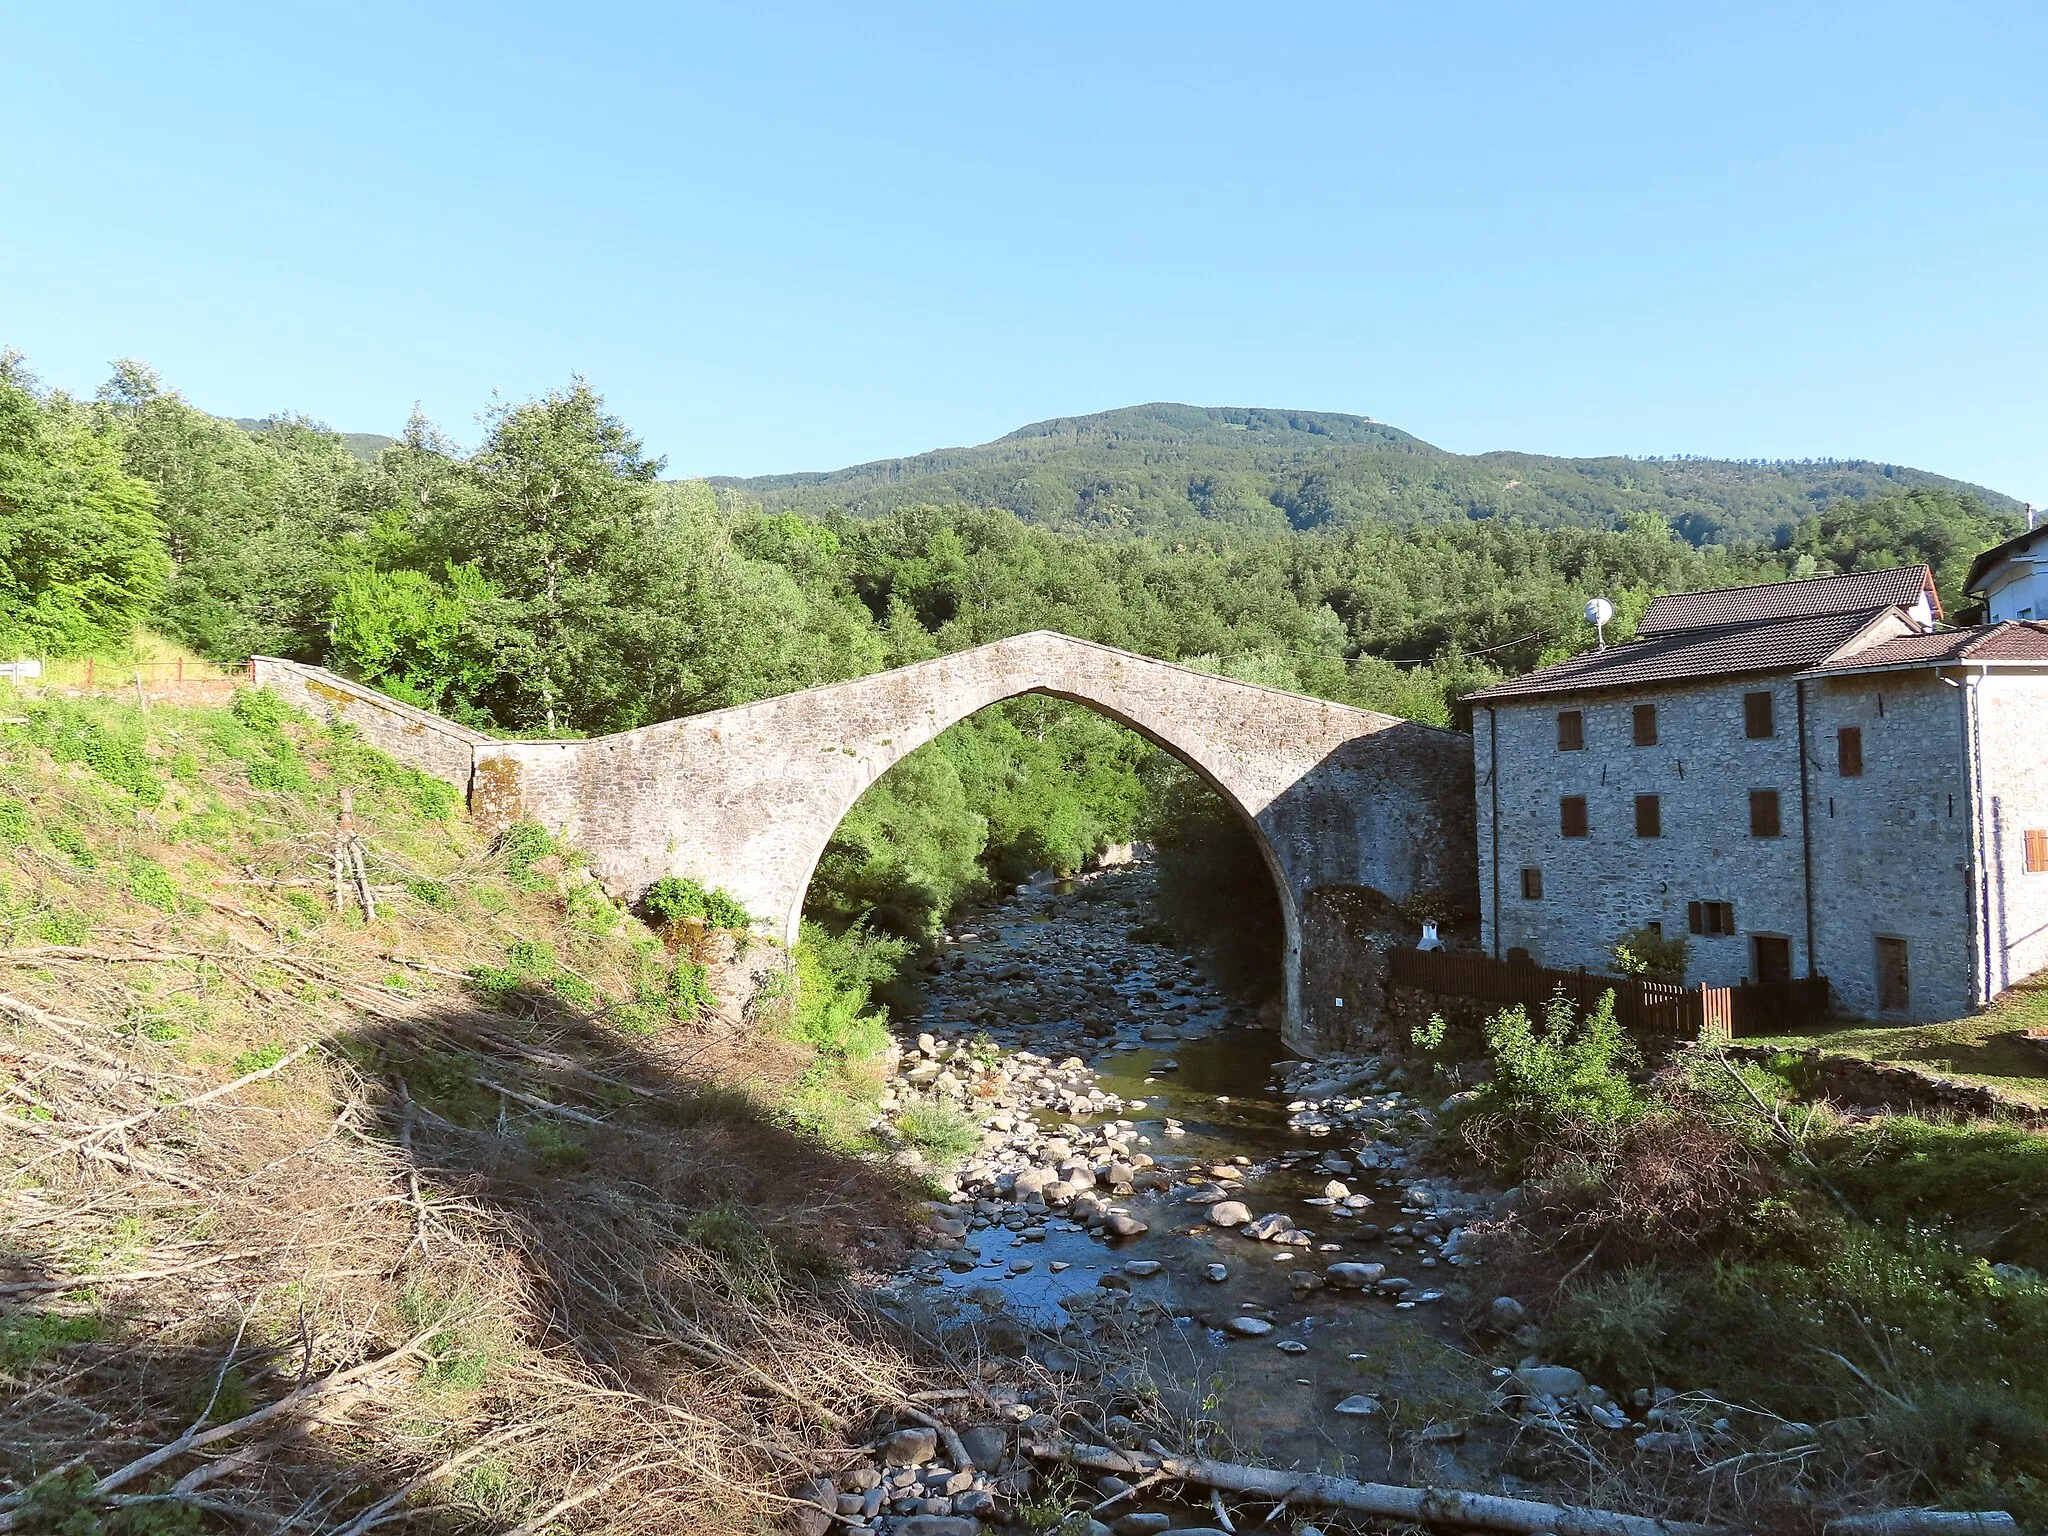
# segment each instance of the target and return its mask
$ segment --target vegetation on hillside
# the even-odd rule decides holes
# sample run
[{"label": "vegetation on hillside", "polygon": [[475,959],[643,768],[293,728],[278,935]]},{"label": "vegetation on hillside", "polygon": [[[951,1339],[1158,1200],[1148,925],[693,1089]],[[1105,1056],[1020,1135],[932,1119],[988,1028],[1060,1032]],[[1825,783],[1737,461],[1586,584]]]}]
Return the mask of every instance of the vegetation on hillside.
[{"label": "vegetation on hillside", "polygon": [[[12,1175],[0,1212],[0,1470],[0,1530],[140,1536],[280,1524],[357,1531],[436,1506],[441,1528],[534,1529],[602,1497],[613,1529],[758,1531],[786,1506],[778,1490],[849,1422],[915,1387],[917,1365],[851,1301],[848,1277],[893,1256],[905,1191],[830,1140],[856,1136],[876,1031],[844,948],[803,955],[807,989],[799,1011],[768,993],[746,1019],[715,1012],[707,967],[729,1000],[749,967],[780,971],[758,939],[736,953],[730,897],[669,888],[657,933],[607,899],[569,850],[528,824],[488,839],[456,812],[454,792],[252,691],[225,708],[134,707],[0,693],[0,1047],[11,1073],[0,1129]],[[350,833],[364,861],[333,862]]]},{"label": "vegetation on hillside", "polygon": [[1179,538],[1274,535],[1379,522],[1408,525],[1475,520],[1513,521],[1540,527],[1607,528],[1641,512],[1673,525],[1689,542],[1780,542],[1817,509],[1843,502],[1866,502],[1910,488],[1975,499],[2002,517],[2021,510],[2010,498],[1914,469],[1865,461],[1746,462],[1705,459],[1560,458],[1526,453],[1453,454],[1369,418],[1334,413],[1154,404],[1028,425],[992,443],[864,464],[824,474],[775,475],[715,482],[772,509],[878,515],[921,503],[965,503],[1006,508],[1029,522],[1070,532]]}]

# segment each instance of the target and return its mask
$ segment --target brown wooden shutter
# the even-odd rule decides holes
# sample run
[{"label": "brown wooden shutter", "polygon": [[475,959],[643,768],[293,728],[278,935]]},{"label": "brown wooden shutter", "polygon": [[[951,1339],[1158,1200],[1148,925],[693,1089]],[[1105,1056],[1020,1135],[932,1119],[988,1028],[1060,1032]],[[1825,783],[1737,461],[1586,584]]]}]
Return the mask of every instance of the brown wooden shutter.
[{"label": "brown wooden shutter", "polygon": [[1566,837],[1587,837],[1589,832],[1586,797],[1582,796],[1568,796],[1560,798],[1560,833]]},{"label": "brown wooden shutter", "polygon": [[1562,751],[1573,751],[1582,750],[1584,745],[1583,712],[1577,710],[1559,711],[1557,718],[1558,749]]},{"label": "brown wooden shutter", "polygon": [[1744,715],[1746,736],[1753,739],[1768,738],[1774,736],[1773,697],[1769,692],[1752,692],[1744,694]]},{"label": "brown wooden shutter", "polygon": [[1863,773],[1863,757],[1861,728],[1845,727],[1838,730],[1838,772],[1843,777],[1860,777]]},{"label": "brown wooden shutter", "polygon": [[1688,926],[1689,932],[1696,935],[1704,934],[1703,903],[1699,901],[1692,901],[1687,903]]},{"label": "brown wooden shutter", "polygon": [[2048,873],[2048,829],[2032,829],[2024,832],[2025,869],[2029,873]]},{"label": "brown wooden shutter", "polygon": [[1761,838],[1772,838],[1781,835],[1780,797],[1777,790],[1752,790],[1749,795],[1751,836]]},{"label": "brown wooden shutter", "polygon": [[1633,708],[1633,743],[1639,747],[1655,746],[1658,741],[1657,707],[1653,704],[1640,704]]},{"label": "brown wooden shutter", "polygon": [[1543,882],[1541,868],[1529,867],[1521,870],[1522,897],[1526,900],[1534,901],[1541,900],[1543,895]]},{"label": "brown wooden shutter", "polygon": [[1658,795],[1638,795],[1635,800],[1635,814],[1636,836],[1652,838],[1661,836],[1661,801]]}]

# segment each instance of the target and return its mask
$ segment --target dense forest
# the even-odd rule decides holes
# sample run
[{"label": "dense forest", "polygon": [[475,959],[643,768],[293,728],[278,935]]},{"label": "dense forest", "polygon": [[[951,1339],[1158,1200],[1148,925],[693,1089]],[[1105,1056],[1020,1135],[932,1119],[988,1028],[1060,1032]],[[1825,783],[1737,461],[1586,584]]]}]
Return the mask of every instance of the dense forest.
[{"label": "dense forest", "polygon": [[[1929,560],[1953,609],[1969,557],[2017,526],[2008,504],[1917,473],[1853,466],[1771,468],[1601,461],[1528,460],[1546,499],[1503,502],[1476,519],[1447,454],[1360,418],[1197,412],[1175,451],[1138,449],[1094,418],[1031,430],[1059,451],[1035,464],[1071,467],[1098,447],[1150,466],[1147,495],[1183,496],[1188,462],[1230,423],[1279,466],[1293,437],[1320,438],[1387,471],[1371,496],[1331,488],[1343,515],[1225,518],[1170,540],[1131,533],[1165,517],[1027,519],[991,491],[856,512],[777,510],[707,482],[663,482],[660,463],[585,383],[493,410],[478,448],[462,453],[423,419],[381,448],[293,416],[240,425],[197,410],[139,364],[124,361],[91,401],[44,389],[13,355],[0,364],[0,648],[12,655],[122,655],[142,629],[224,662],[261,652],[320,662],[477,727],[519,735],[608,732],[868,673],[1034,628],[1052,628],[1208,670],[1454,726],[1461,693],[1587,645],[1581,607],[1596,592],[1614,599],[1622,637],[1656,592]],[[991,882],[1077,865],[1103,845],[1142,833],[1177,851],[1229,841],[1231,819],[1155,749],[1089,710],[1023,698],[983,712],[896,767],[850,814],[817,874],[810,908],[833,932],[877,930],[916,943]],[[1769,540],[1697,537],[1710,528],[1782,526]],[[1471,476],[1507,467],[1495,456],[1457,462]],[[1119,537],[1084,537],[1073,525],[1122,528]]]},{"label": "dense forest", "polygon": [[1559,458],[1511,451],[1459,456],[1370,418],[1330,413],[1156,404],[1032,424],[991,443],[860,465],[834,472],[713,481],[771,510],[878,514],[921,503],[966,503],[1007,508],[1029,522],[1094,536],[1131,534],[1181,538],[1222,533],[1259,537],[1320,528],[1498,519],[1545,527],[1607,528],[1638,512],[1656,516],[1690,542],[1783,542],[1805,518],[1826,506],[1917,489],[1973,499],[1995,514],[2020,510],[2009,498],[1923,471],[1864,461],[1739,462],[1707,459]]}]

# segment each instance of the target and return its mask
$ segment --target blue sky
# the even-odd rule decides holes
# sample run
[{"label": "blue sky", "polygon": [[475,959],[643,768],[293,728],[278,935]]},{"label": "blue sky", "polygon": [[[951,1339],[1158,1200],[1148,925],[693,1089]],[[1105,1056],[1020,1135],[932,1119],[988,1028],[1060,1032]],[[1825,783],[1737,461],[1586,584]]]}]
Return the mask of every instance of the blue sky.
[{"label": "blue sky", "polygon": [[992,437],[1029,421],[1156,399],[1359,411],[1456,450],[1869,457],[1916,464],[2048,504],[2048,9],[2035,5],[1208,5],[856,6],[508,4],[6,6],[0,65],[0,333],[50,383],[89,392],[114,356],[141,356],[199,405],[229,416],[298,409],[346,429],[395,432],[415,401],[464,442],[494,389],[523,397],[584,373],[678,474],[816,469]]}]

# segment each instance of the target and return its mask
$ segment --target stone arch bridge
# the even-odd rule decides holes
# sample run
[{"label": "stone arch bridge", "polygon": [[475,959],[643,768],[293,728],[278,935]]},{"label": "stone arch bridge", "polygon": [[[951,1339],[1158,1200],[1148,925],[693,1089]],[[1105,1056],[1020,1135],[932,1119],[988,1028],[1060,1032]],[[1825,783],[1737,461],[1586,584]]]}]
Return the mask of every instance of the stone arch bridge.
[{"label": "stone arch bridge", "polygon": [[1393,901],[1427,893],[1476,908],[1473,770],[1469,739],[1454,732],[1202,672],[1050,632],[1032,632],[891,671],[598,738],[566,741],[500,741],[405,705],[323,669],[264,657],[253,662],[255,678],[318,715],[346,719],[393,756],[455,784],[479,818],[501,823],[530,817],[572,841],[612,893],[632,900],[663,874],[682,874],[727,889],[784,943],[794,943],[806,890],[825,845],[852,804],[894,763],[978,709],[1029,692],[1080,702],[1131,728],[1188,764],[1248,822],[1275,881],[1285,926],[1285,1039],[1310,1054],[1340,1049],[1377,1015],[1380,967],[1345,938],[1347,914],[1359,911],[1361,888]]}]

